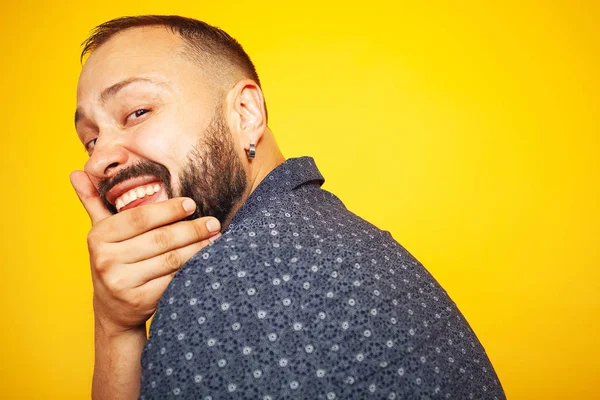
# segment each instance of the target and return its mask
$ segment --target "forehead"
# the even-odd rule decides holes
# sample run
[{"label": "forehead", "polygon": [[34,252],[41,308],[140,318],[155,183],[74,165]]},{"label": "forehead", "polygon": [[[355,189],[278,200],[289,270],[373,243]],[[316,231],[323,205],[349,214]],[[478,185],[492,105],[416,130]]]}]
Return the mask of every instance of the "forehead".
[{"label": "forehead", "polygon": [[82,69],[78,84],[77,97],[81,98],[120,81],[136,76],[153,76],[158,75],[169,80],[174,73],[181,74],[186,72],[186,68],[191,70],[193,66],[181,55],[185,43],[180,37],[165,27],[159,26],[131,28],[116,34],[91,53]]}]

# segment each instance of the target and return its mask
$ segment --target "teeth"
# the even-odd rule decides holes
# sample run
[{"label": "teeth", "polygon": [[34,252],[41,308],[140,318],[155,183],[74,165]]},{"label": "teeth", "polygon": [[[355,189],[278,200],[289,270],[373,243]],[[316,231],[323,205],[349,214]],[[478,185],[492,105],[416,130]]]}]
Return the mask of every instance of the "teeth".
[{"label": "teeth", "polygon": [[130,203],[140,198],[157,193],[160,189],[160,184],[153,184],[155,185],[140,186],[129,191],[125,193],[119,197],[115,200],[115,205],[118,211],[125,206]]}]

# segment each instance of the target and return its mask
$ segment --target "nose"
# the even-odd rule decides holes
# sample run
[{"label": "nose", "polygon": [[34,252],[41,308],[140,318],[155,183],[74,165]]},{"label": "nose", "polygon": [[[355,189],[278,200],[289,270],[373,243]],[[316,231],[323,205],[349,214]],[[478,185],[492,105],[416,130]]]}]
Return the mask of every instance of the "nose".
[{"label": "nose", "polygon": [[90,175],[100,180],[108,179],[115,175],[127,162],[129,157],[128,151],[121,144],[114,140],[110,140],[108,137],[100,135],[96,142],[94,149],[91,156],[86,163],[84,169]]}]

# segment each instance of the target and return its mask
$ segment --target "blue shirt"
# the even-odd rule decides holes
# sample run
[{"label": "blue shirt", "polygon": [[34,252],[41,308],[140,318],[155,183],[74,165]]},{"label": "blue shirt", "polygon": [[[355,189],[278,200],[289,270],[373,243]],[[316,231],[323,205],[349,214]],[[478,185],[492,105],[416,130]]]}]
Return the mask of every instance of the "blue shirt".
[{"label": "blue shirt", "polygon": [[459,399],[505,399],[502,387],[484,350],[462,315],[443,289],[421,264],[386,232],[379,229],[347,210],[336,196],[320,188],[324,180],[310,157],[286,160],[271,172],[248,198],[220,239],[191,258],[175,276],[160,301],[142,357],[141,399],[185,398],[190,399],[238,398],[243,399],[406,399],[446,398]]}]

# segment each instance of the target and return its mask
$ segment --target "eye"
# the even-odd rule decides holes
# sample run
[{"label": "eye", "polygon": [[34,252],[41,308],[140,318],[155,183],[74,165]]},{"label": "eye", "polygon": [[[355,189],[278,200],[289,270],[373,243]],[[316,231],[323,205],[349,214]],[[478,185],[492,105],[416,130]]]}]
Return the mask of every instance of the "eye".
[{"label": "eye", "polygon": [[98,138],[94,138],[94,139],[90,141],[85,144],[85,148],[89,155],[91,155],[95,146],[97,139]]},{"label": "eye", "polygon": [[130,122],[137,119],[141,118],[141,117],[151,111],[147,109],[139,109],[130,114],[126,117],[126,122]]}]

